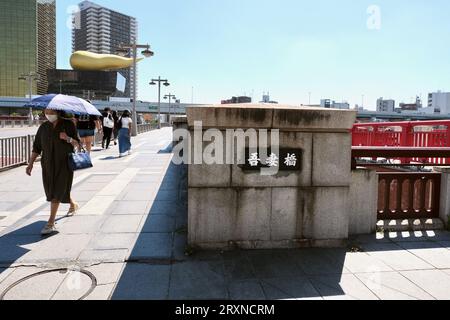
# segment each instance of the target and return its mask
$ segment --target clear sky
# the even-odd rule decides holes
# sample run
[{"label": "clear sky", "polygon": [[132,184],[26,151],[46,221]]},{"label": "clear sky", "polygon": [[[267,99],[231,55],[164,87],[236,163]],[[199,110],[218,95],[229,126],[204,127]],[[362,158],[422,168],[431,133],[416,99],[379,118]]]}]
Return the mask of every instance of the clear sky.
[{"label": "clear sky", "polygon": [[[364,106],[374,109],[377,97],[392,98],[399,102],[408,102],[421,94],[426,103],[428,93],[437,90],[450,90],[450,21],[448,17],[450,10],[450,0],[267,0],[166,0],[162,1],[144,0],[96,0],[95,3],[137,18],[139,25],[139,42],[150,43],[156,55],[140,63],[139,76],[139,99],[156,101],[156,88],[148,86],[149,79],[160,75],[169,79],[173,85],[168,89],[184,102],[190,102],[193,86],[195,103],[216,103],[233,95],[253,95],[256,101],[261,98],[263,91],[270,91],[271,98],[282,103],[295,104],[308,103],[310,91],[313,105],[323,98],[348,101],[353,106],[364,102]],[[69,6],[79,4],[74,0],[57,0],[58,52],[58,68],[67,68],[71,50],[71,30],[66,26]]]}]

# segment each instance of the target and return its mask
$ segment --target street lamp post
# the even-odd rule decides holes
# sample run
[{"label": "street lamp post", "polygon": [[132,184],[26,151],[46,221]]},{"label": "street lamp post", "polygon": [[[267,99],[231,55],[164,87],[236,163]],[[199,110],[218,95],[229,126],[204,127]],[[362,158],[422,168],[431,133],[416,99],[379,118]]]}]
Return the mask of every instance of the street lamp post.
[{"label": "street lamp post", "polygon": [[152,79],[150,83],[150,85],[154,85],[158,84],[158,129],[161,129],[161,84],[162,82],[165,87],[170,86],[170,84],[167,79],[161,79],[160,75],[158,78],[159,79]]},{"label": "street lamp post", "polygon": [[[30,103],[32,102],[33,88],[33,81],[38,82],[40,81],[40,75],[39,75],[34,72],[30,72],[27,74],[23,74],[17,79],[21,80],[29,82],[28,83],[29,95],[29,99]],[[29,115],[30,121],[33,121],[33,111],[31,106],[29,109]]]},{"label": "street lamp post", "polygon": [[170,123],[171,111],[171,99],[174,98],[172,99],[176,100],[176,96],[170,93],[169,94],[164,96],[164,99],[169,99],[169,121]]},{"label": "street lamp post", "polygon": [[126,45],[122,44],[117,51],[118,55],[125,56],[130,53],[133,59],[133,89],[132,87],[133,95],[133,108],[132,112],[133,116],[132,130],[131,135],[133,136],[137,136],[137,113],[136,109],[137,91],[137,61],[138,49],[146,49],[142,53],[143,56],[147,58],[154,56],[154,52],[150,50],[150,45],[141,45],[137,44],[135,39],[132,44]]}]

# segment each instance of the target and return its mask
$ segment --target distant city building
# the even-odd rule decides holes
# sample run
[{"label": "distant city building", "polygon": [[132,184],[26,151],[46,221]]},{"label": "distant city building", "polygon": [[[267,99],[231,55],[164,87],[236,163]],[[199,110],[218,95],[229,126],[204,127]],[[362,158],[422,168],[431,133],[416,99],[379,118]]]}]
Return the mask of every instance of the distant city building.
[{"label": "distant city building", "polygon": [[350,109],[350,107],[349,103],[345,102],[340,103],[333,101],[329,99],[322,99],[320,105],[322,108],[341,109]]},{"label": "distant city building", "polygon": [[321,99],[320,106],[323,108],[331,108],[332,101],[329,99]]},{"label": "distant city building", "polygon": [[416,97],[416,102],[411,104],[401,103],[399,107],[400,111],[419,111],[422,107],[422,102],[420,98],[421,97]]},{"label": "distant city building", "polygon": [[[121,44],[129,44],[137,39],[137,22],[135,18],[123,14],[106,8],[89,1],[84,1],[79,4],[80,12],[74,17],[74,21],[79,22],[79,25],[74,28],[72,34],[72,47],[73,51],[87,51],[102,54],[115,54]],[[126,80],[125,90],[122,96],[130,97],[133,80],[133,72],[132,68],[118,70]]]},{"label": "distant city building", "polygon": [[386,100],[382,98],[379,98],[377,101],[377,112],[390,113],[394,113],[395,111],[395,100]]},{"label": "distant city building", "polygon": [[450,92],[445,92],[437,91],[439,92],[430,93],[428,97],[428,107],[433,110],[434,114],[435,113],[446,115],[450,115]]},{"label": "distant city building", "polygon": [[274,104],[278,104],[278,102],[276,101],[272,101],[270,98],[270,96],[268,92],[267,94],[263,94],[262,101],[259,102],[261,103]]},{"label": "distant city building", "polygon": [[332,108],[336,109],[340,109],[349,110],[350,108],[350,107],[349,103],[345,102],[337,103],[338,102],[333,102]]},{"label": "distant city building", "polygon": [[76,96],[85,99],[108,100],[111,96],[122,95],[125,89],[125,79],[119,72],[113,71],[108,72],[94,71],[54,70],[48,70],[48,80],[49,84],[48,89],[48,93],[59,93]]},{"label": "distant city building", "polygon": [[252,102],[252,98],[251,97],[243,96],[240,96],[236,97],[232,97],[231,99],[227,100],[223,100],[222,99],[221,104],[237,104],[246,103],[250,103]]},{"label": "distant city building", "polygon": [[47,90],[47,69],[56,69],[56,5],[55,0],[0,0],[0,96],[24,96],[29,94],[29,84],[25,81],[19,80],[20,75],[34,73],[41,77],[39,82],[33,81],[32,89],[34,94],[45,94]]}]

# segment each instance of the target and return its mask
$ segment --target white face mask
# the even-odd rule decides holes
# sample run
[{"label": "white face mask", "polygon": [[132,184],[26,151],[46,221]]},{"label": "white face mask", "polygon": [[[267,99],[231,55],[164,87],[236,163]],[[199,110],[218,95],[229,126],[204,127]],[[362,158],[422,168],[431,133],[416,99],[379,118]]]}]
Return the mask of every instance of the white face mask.
[{"label": "white face mask", "polygon": [[46,117],[49,122],[54,123],[58,120],[58,116],[56,115],[50,115],[46,114]]}]

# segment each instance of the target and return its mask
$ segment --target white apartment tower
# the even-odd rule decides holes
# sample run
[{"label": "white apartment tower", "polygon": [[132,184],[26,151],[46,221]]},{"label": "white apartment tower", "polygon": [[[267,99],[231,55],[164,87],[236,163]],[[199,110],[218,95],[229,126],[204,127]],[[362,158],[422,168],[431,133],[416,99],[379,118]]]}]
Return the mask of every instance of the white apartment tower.
[{"label": "white apartment tower", "polygon": [[428,99],[428,107],[433,109],[435,114],[436,113],[444,115],[450,115],[450,92],[445,92],[437,91],[439,92],[430,93]]},{"label": "white apartment tower", "polygon": [[[89,1],[84,1],[79,4],[79,11],[74,18],[76,22],[72,34],[72,50],[75,51],[83,50],[101,54],[115,54],[121,44],[130,44],[137,39],[137,22],[135,18],[123,14],[98,5]],[[133,76],[133,72],[132,68],[127,68],[119,71],[126,80],[125,96],[130,97],[130,89],[132,86]]]},{"label": "white apartment tower", "polygon": [[394,113],[395,111],[395,100],[386,100],[382,98],[379,98],[377,101],[377,112],[384,113]]}]

